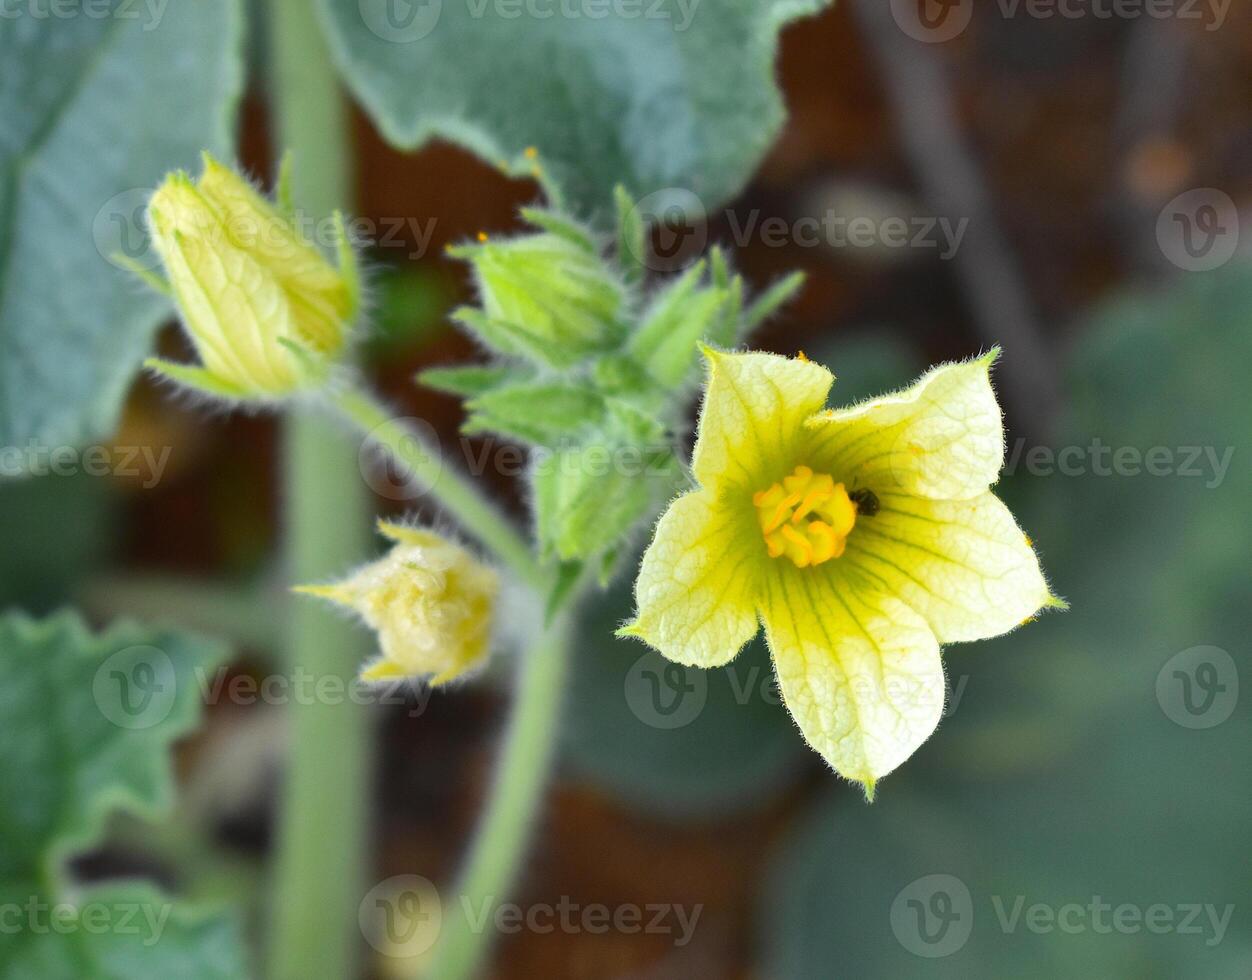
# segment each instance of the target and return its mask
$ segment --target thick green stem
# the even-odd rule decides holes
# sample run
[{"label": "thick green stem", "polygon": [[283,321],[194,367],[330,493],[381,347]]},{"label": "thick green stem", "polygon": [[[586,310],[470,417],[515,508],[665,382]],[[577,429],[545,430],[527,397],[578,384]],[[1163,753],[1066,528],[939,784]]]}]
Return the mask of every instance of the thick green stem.
[{"label": "thick green stem", "polygon": [[358,428],[390,453],[394,459],[425,486],[448,513],[459,521],[462,527],[489,548],[525,583],[538,591],[544,591],[544,573],[536,561],[527,543],[507,518],[465,477],[412,427],[390,413],[373,397],[360,389],[351,388],[333,395],[335,406]]},{"label": "thick green stem", "polygon": [[429,980],[465,980],[476,973],[490,949],[492,935],[490,927],[497,906],[506,899],[521,864],[547,780],[557,740],[559,714],[568,657],[568,620],[562,615],[539,638],[520,663],[514,703],[486,807],[459,880],[444,901],[442,926],[431,969],[413,973]]},{"label": "thick green stem", "polygon": [[[346,697],[290,705],[290,759],[284,785],[279,826],[268,965],[271,980],[307,980],[311,977],[350,977],[357,974],[360,937],[356,922],[364,875],[366,804],[370,782],[368,715],[364,708]],[[277,123],[277,145],[294,152],[293,201],[309,215],[325,216],[347,203],[351,188],[346,111],[325,46],[308,0],[269,0],[273,105]],[[358,471],[355,447],[326,419],[294,412],[284,420],[284,469],[287,573],[294,582],[313,582],[342,573],[367,555],[370,527],[367,491]],[[318,682],[333,676],[338,691],[351,682],[367,651],[365,634],[320,604],[298,598],[289,606],[288,668]]]}]

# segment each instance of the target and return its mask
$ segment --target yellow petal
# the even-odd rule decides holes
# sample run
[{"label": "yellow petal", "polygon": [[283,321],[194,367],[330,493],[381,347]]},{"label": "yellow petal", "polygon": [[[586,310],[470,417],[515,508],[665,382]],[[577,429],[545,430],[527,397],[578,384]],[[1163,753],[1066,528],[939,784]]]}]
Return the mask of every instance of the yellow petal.
[{"label": "yellow petal", "polygon": [[889,592],[901,598],[926,619],[941,643],[985,639],[1009,631],[1049,603],[1050,593],[1034,551],[1006,506],[989,491],[968,500],[939,501],[897,494],[882,494],[877,515],[858,520],[841,560],[857,568]]},{"label": "yellow petal", "polygon": [[941,717],[944,700],[944,683],[938,642],[924,620],[903,602],[841,572],[779,566],[778,573],[769,577],[761,613],[784,701],[808,742],[840,774],[864,784],[871,795],[874,782],[904,762],[932,733]]},{"label": "yellow petal", "polygon": [[845,409],[824,411],[807,422],[815,437],[811,450],[813,468],[831,472],[850,487],[867,487],[877,492],[894,489],[935,499],[964,499],[979,495],[995,482],[1004,459],[1004,439],[1001,415],[989,378],[989,368],[998,350],[975,360],[937,366],[905,390]]},{"label": "yellow petal", "polygon": [[796,446],[807,440],[802,423],[823,407],[834,378],[828,370],[816,363],[763,353],[724,353],[705,348],[709,364],[709,379],[701,411],[692,463],[693,472],[702,485],[709,487],[726,483],[755,490],[764,489],[782,478],[796,466]]},{"label": "yellow petal", "polygon": [[747,539],[743,537],[745,517],[719,501],[710,491],[698,491],[676,498],[658,523],[652,543],[645,553],[635,588],[638,611],[636,621],[619,631],[619,635],[639,637],[676,663],[709,668],[725,664],[757,633],[758,625],[755,602],[756,584],[760,563],[744,556],[742,542],[746,540],[764,550],[753,524],[747,523]]}]

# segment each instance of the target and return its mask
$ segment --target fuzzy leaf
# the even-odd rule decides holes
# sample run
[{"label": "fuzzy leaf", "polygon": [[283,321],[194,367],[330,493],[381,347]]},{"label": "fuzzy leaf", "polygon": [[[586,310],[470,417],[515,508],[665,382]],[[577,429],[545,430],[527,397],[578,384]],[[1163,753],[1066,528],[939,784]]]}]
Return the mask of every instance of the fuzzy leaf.
[{"label": "fuzzy leaf", "polygon": [[[246,973],[236,928],[227,920],[176,909],[157,889],[137,884],[105,885],[83,890],[65,880],[64,859],[95,844],[111,811],[119,807],[149,817],[169,809],[173,790],[167,749],[197,722],[199,694],[197,672],[210,670],[225,655],[223,647],[179,633],[123,624],[93,636],[76,615],[64,613],[39,622],[13,613],[0,617],[0,749],[8,774],[0,784],[0,810],[6,829],[0,844],[0,897],[4,902],[66,904],[69,926],[60,930],[35,919],[28,928],[0,931],[0,978],[59,977],[105,980],[143,975],[201,978],[238,977]],[[112,927],[101,932],[91,926],[92,916],[107,916]]]},{"label": "fuzzy leaf", "polygon": [[242,16],[235,0],[169,5],[154,22],[141,5],[109,0],[107,16],[0,17],[0,62],[5,68],[0,89],[0,445],[82,443],[114,429],[121,400],[151,342],[153,330],[170,309],[166,299],[138,286],[117,253],[150,267],[156,263],[141,222],[148,191],[171,168],[191,166],[205,147],[227,152],[242,75],[240,52]]},{"label": "fuzzy leaf", "polygon": [[391,0],[320,0],[335,58],[348,84],[391,142],[406,149],[441,135],[494,163],[518,158],[526,169],[536,165],[522,156],[525,147],[537,146],[540,161],[564,188],[572,208],[588,212],[604,207],[617,182],[642,195],[674,186],[693,189],[711,208],[738,191],[775,137],[784,115],[773,76],[778,29],[793,18],[820,10],[824,0],[727,0],[651,5],[652,16],[608,7],[582,18],[520,16],[506,5],[443,3],[389,5]]}]

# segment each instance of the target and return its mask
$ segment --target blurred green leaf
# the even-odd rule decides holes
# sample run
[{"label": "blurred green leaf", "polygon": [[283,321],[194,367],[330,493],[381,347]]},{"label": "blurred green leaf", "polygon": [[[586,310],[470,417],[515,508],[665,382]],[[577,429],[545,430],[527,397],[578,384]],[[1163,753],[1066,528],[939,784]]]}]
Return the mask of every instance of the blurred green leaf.
[{"label": "blurred green leaf", "polygon": [[644,4],[634,15],[604,8],[595,15],[539,17],[491,3],[394,3],[389,0],[322,0],[321,10],[335,56],[347,82],[393,144],[411,148],[436,135],[452,140],[492,162],[520,160],[526,146],[539,147],[541,163],[559,180],[575,209],[589,213],[610,206],[612,189],[619,181],[637,196],[675,187],[695,191],[708,209],[737,193],[776,135],[784,115],[773,69],[778,30],[789,20],[821,9],[824,0],[708,0],[692,3]]},{"label": "blurred green leaf", "polygon": [[[224,648],[183,634],[123,624],[93,636],[76,615],[64,613],[39,622],[12,612],[0,618],[0,757],[5,758],[7,774],[0,787],[4,834],[0,841],[0,895],[9,913],[0,936],[0,977],[130,978],[135,976],[238,977],[244,973],[239,943],[230,922],[174,908],[170,900],[149,886],[109,884],[86,889],[67,879],[63,865],[68,858],[98,842],[106,817],[117,808],[152,817],[169,809],[173,790],[167,750],[196,724],[199,699],[198,671],[207,671],[224,657]],[[21,909],[19,927],[12,930],[13,909]]]},{"label": "blurred green leaf", "polygon": [[0,510],[6,517],[0,524],[0,608],[12,606],[42,613],[70,601],[83,580],[103,568],[114,548],[116,505],[110,479],[81,473],[67,476],[50,475],[27,480],[0,484]]},{"label": "blurred green leaf", "polygon": [[675,665],[638,642],[615,639],[612,632],[634,612],[629,581],[598,597],[582,611],[566,717],[565,758],[577,774],[606,787],[634,806],[680,818],[757,806],[795,778],[812,755],[779,702],[771,660],[760,637],[752,643],[727,667],[707,671]]},{"label": "blurred green leaf", "polygon": [[141,219],[149,191],[169,169],[193,164],[204,147],[228,155],[233,114],[242,82],[240,50],[242,16],[234,0],[162,6],[159,15],[123,0],[114,0],[91,16],[7,17],[0,19],[0,62],[5,65],[0,105],[0,446],[76,444],[110,432],[116,424],[119,404],[169,305],[118,265],[116,253],[150,268],[157,263]]}]

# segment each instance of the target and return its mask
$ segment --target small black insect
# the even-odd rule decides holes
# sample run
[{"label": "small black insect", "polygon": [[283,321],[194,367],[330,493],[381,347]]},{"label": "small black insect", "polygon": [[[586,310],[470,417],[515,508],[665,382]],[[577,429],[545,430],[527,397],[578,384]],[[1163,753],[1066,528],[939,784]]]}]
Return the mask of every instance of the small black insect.
[{"label": "small black insect", "polygon": [[868,489],[858,489],[849,494],[849,499],[855,503],[857,507],[858,514],[868,517],[872,517],[879,511],[880,503],[876,494]]}]

